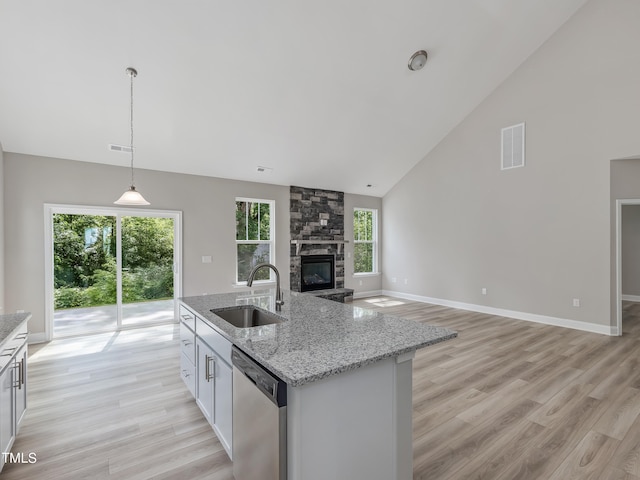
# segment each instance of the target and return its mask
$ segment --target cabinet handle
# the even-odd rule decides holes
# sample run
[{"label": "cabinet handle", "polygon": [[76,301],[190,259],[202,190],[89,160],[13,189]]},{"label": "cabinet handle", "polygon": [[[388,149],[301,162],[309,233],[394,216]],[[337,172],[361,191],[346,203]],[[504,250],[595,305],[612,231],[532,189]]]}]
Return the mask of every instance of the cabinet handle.
[{"label": "cabinet handle", "polygon": [[187,370],[182,370],[183,374],[184,377],[187,378],[190,376],[190,375]]},{"label": "cabinet handle", "polygon": [[25,365],[24,358],[14,365],[14,369],[16,370],[16,374],[17,378],[14,383],[14,387],[18,388],[20,391],[25,383]]},{"label": "cabinet handle", "polygon": [[[205,355],[205,378],[209,383],[211,379],[215,377],[215,357],[211,356]],[[211,365],[213,365],[213,372],[211,366]]]},{"label": "cabinet handle", "polygon": [[16,339],[21,339],[19,340],[26,339],[28,335],[28,332],[26,332],[16,336]]},{"label": "cabinet handle", "polygon": [[[15,351],[16,351],[17,347],[13,347],[8,349],[3,350],[3,352],[0,356],[12,356]],[[7,352],[9,353],[4,353]]]},{"label": "cabinet handle", "polygon": [[182,318],[186,320],[189,319],[193,318],[190,315],[186,314],[185,315],[181,315]]},{"label": "cabinet handle", "polygon": [[13,380],[13,388],[20,388],[19,368],[19,364],[14,364],[13,367],[15,374],[17,378]]},{"label": "cabinet handle", "polygon": [[[24,358],[20,361],[20,367],[21,365],[20,372],[20,379],[21,385],[25,385],[26,379],[26,362]],[[22,386],[18,387],[21,388],[21,387]]]},{"label": "cabinet handle", "polygon": [[182,340],[182,343],[186,346],[193,344],[193,343],[187,340]]}]

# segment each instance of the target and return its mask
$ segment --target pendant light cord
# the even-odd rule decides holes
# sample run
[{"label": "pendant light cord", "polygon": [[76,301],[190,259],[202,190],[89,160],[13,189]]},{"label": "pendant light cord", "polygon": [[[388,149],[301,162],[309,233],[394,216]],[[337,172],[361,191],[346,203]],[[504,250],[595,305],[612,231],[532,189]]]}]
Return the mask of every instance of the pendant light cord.
[{"label": "pendant light cord", "polygon": [[130,137],[131,159],[131,185],[133,188],[135,184],[134,181],[134,140],[133,117],[133,102],[134,98],[133,89],[133,80],[137,73],[134,69],[129,69],[128,72],[130,76]]}]

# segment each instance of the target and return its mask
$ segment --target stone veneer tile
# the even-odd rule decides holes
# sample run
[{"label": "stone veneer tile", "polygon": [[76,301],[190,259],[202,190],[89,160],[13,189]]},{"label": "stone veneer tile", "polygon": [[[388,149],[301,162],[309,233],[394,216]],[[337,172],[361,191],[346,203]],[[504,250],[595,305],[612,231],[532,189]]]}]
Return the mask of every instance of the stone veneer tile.
[{"label": "stone veneer tile", "polygon": [[[304,240],[344,240],[344,192],[290,186],[290,229],[291,239]],[[300,255],[336,255],[336,265],[342,265],[341,269],[336,271],[336,288],[344,288],[344,253],[338,254],[337,245],[323,244],[307,244],[302,247]],[[300,260],[295,258],[296,248],[292,244],[290,252],[290,289],[296,291],[300,291]],[[320,219],[327,221],[327,225],[320,225]]]}]

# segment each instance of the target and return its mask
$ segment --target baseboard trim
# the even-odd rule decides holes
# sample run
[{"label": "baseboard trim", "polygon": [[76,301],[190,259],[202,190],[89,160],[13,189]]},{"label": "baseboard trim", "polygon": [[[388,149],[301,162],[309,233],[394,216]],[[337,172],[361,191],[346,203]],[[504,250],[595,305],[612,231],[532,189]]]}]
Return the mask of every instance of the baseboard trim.
[{"label": "baseboard trim", "polygon": [[623,294],[621,297],[621,298],[623,301],[640,302],[640,296],[638,295],[627,295]]},{"label": "baseboard trim", "polygon": [[29,333],[28,338],[28,344],[33,344],[44,343],[48,340],[46,340],[46,336],[44,332],[41,332],[37,333]]},{"label": "baseboard trim", "polygon": [[395,291],[383,290],[381,294],[400,298],[449,307],[464,310],[500,316],[537,323],[568,328],[594,333],[612,336],[618,336],[617,327],[593,324],[585,322],[530,313],[497,308],[487,306],[454,301],[422,296]]},{"label": "baseboard trim", "polygon": [[355,299],[371,297],[378,296],[383,294],[383,290],[373,290],[375,291],[354,292],[353,297]]}]

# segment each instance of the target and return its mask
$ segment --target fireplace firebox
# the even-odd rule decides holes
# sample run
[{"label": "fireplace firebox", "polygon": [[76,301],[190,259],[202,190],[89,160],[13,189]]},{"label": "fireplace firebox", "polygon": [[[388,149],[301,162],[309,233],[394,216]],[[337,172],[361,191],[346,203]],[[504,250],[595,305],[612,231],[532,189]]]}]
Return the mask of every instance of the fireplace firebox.
[{"label": "fireplace firebox", "polygon": [[335,289],[335,255],[301,255],[301,292],[318,290]]}]

